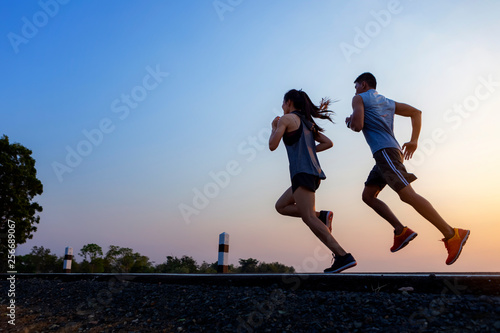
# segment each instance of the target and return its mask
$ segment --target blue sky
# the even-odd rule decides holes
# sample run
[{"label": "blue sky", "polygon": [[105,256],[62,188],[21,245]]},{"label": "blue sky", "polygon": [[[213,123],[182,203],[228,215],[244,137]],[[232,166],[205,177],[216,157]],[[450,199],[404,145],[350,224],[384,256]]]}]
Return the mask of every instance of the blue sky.
[{"label": "blue sky", "polygon": [[[335,210],[334,237],[359,260],[356,271],[499,271],[500,260],[491,254],[482,263],[474,259],[485,253],[497,253],[500,249],[491,235],[499,216],[496,171],[499,165],[497,124],[500,105],[498,23],[498,1],[357,1],[346,3],[335,1],[106,1],[42,1],[2,2],[0,26],[3,38],[0,44],[2,106],[0,132],[31,149],[45,193],[36,200],[45,208],[33,239],[17,248],[22,255],[36,245],[45,247],[62,256],[65,246],[72,246],[76,252],[86,243],[130,247],[160,264],[167,255],[190,255],[198,261],[215,262],[219,232],[230,233],[230,262],[249,257],[296,266],[299,271],[320,271],[331,264],[325,250],[301,221],[277,215],[273,203],[290,184],[284,147],[272,153],[266,148],[271,121],[281,110],[282,95],[291,88],[304,89],[316,103],[323,97],[335,98],[336,124],[322,123],[336,146],[319,156],[327,177],[317,194],[317,208]],[[418,156],[406,166],[420,178],[413,187],[432,202],[450,224],[473,230],[462,258],[451,267],[444,266],[445,252],[438,232],[387,189],[381,196],[420,236],[403,253],[391,254],[392,229],[359,200],[362,187],[373,161],[362,135],[348,131],[342,121],[350,114],[354,78],[364,71],[372,71],[379,81],[379,92],[393,99],[414,105],[425,113]],[[396,119],[396,134],[401,144],[410,138],[409,119]],[[208,191],[210,197],[201,200],[198,193]],[[189,206],[194,214],[181,214]]]}]

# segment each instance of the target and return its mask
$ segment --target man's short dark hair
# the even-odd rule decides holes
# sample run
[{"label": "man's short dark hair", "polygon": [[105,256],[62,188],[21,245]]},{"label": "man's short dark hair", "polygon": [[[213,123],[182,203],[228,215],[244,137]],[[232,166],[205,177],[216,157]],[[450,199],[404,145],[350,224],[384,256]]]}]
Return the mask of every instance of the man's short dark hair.
[{"label": "man's short dark hair", "polygon": [[372,88],[376,89],[376,85],[377,85],[376,79],[373,74],[369,73],[370,72],[365,72],[357,77],[357,79],[353,82],[356,83],[366,82],[369,87]]}]

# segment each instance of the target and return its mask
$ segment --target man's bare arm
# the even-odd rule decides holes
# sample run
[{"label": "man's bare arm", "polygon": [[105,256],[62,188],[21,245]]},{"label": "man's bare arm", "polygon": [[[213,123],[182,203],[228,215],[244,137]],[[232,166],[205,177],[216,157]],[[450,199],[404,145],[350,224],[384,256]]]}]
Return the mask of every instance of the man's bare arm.
[{"label": "man's bare arm", "polygon": [[362,130],[364,125],[364,106],[363,101],[361,96],[357,95],[355,97],[354,95],[352,102],[353,114],[349,117],[346,120],[347,123],[350,124],[349,128],[356,132],[358,132]]},{"label": "man's bare arm", "polygon": [[418,146],[418,139],[420,134],[422,122],[422,112],[419,110],[407,104],[395,102],[396,106],[395,114],[406,117],[410,117],[412,122],[412,132],[410,141],[403,145],[403,151],[405,159],[407,160],[411,159]]}]

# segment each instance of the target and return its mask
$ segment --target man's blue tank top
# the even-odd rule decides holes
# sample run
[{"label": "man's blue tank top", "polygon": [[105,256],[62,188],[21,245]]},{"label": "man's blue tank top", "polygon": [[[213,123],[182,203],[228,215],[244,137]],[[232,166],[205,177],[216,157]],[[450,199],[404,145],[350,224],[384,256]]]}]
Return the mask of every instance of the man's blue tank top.
[{"label": "man's blue tank top", "polygon": [[316,154],[316,143],[312,129],[313,123],[305,119],[303,114],[294,111],[293,113],[300,117],[301,123],[299,130],[301,131],[299,139],[291,145],[285,144],[289,161],[290,176],[292,180],[297,173],[306,173],[312,175],[317,176],[321,179],[326,179],[326,176],[322,170]]},{"label": "man's blue tank top", "polygon": [[401,148],[395,137],[393,130],[395,110],[395,102],[381,95],[374,89],[371,89],[358,95],[362,97],[364,108],[364,125],[362,130],[366,140],[373,154],[379,150],[385,148],[396,148],[401,150]]}]

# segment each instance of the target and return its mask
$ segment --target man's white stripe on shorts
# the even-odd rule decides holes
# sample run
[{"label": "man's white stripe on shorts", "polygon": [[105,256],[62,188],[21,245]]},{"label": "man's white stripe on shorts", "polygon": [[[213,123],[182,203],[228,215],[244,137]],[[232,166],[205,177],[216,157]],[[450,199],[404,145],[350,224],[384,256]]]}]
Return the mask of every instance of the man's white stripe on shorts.
[{"label": "man's white stripe on shorts", "polygon": [[396,173],[405,186],[409,185],[408,181],[406,180],[400,172],[394,165],[386,152],[384,148],[382,151],[382,153],[393,171]]}]

